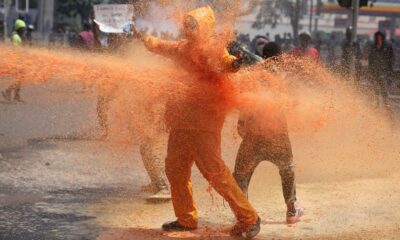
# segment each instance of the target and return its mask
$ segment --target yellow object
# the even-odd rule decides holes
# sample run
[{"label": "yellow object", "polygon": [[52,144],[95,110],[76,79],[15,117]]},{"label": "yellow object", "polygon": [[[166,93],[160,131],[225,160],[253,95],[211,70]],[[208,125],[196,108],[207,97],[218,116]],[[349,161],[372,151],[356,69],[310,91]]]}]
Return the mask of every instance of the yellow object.
[{"label": "yellow object", "polygon": [[166,172],[171,188],[172,200],[174,208],[175,214],[180,224],[193,228],[197,228],[198,214],[193,199],[191,176],[191,169],[194,162],[202,174],[216,191],[228,202],[238,221],[248,225],[254,224],[257,220],[258,216],[256,212],[238,186],[230,171],[221,158],[221,150],[220,146],[221,140],[220,133],[215,133],[192,130],[176,130],[171,132],[168,145],[168,155],[166,159]]},{"label": "yellow object", "polygon": [[[153,52],[167,57],[176,59],[178,56],[178,61],[182,63],[185,68],[190,71],[196,70],[198,68],[211,70],[214,72],[228,72],[237,71],[237,69],[233,67],[233,63],[236,59],[235,57],[229,54],[225,47],[218,47],[217,40],[213,38],[215,31],[215,18],[214,13],[211,7],[207,5],[207,6],[194,10],[186,14],[183,19],[184,23],[189,18],[196,21],[196,29],[188,29],[185,23],[182,30],[188,39],[177,41],[168,41],[149,36],[144,37],[144,41],[146,48]],[[206,63],[204,59],[210,60]]]},{"label": "yellow object", "polygon": [[22,40],[20,36],[15,32],[12,33],[12,37],[11,39],[14,46],[21,46],[22,44]]},{"label": "yellow object", "polygon": [[19,19],[18,18],[15,22],[14,28],[16,31],[22,28],[26,28],[26,24],[23,20]]},{"label": "yellow object", "polygon": [[236,58],[230,55],[219,39],[215,39],[215,18],[213,10],[208,5],[190,12],[183,19],[183,32],[188,39],[177,41],[167,41],[158,39],[154,37],[144,37],[144,44],[151,51],[169,58],[175,61],[179,67],[190,73],[191,78],[186,81],[193,84],[193,88],[185,89],[185,94],[181,94],[182,98],[168,102],[166,110],[166,119],[170,132],[166,162],[166,173],[171,186],[172,201],[177,219],[182,225],[193,228],[197,227],[198,216],[196,207],[194,203],[192,194],[191,171],[194,162],[203,175],[213,187],[229,204],[237,219],[244,224],[250,225],[256,223],[258,216],[256,212],[240,189],[221,157],[221,130],[227,113],[232,102],[232,93],[230,83],[224,79],[227,72],[237,71],[232,64]]},{"label": "yellow object", "polygon": [[[185,15],[184,20],[183,32],[187,37],[192,38],[203,38],[203,39],[211,37],[211,35],[213,35],[215,31],[215,22],[216,22],[214,13],[211,7],[207,5],[205,7],[199,8],[189,12]],[[192,29],[184,23],[188,22],[186,21],[195,21],[192,23],[196,25],[194,29]]]}]

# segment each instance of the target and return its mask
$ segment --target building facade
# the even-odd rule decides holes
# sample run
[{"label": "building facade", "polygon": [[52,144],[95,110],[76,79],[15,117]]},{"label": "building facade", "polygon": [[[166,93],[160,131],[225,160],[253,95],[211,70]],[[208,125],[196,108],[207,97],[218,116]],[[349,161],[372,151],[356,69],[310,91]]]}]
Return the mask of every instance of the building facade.
[{"label": "building facade", "polygon": [[13,31],[13,27],[15,20],[19,18],[24,20],[28,25],[32,25],[35,29],[34,34],[35,39],[41,41],[45,40],[53,28],[54,18],[54,8],[55,0],[0,0],[0,24],[3,40],[7,40]]}]

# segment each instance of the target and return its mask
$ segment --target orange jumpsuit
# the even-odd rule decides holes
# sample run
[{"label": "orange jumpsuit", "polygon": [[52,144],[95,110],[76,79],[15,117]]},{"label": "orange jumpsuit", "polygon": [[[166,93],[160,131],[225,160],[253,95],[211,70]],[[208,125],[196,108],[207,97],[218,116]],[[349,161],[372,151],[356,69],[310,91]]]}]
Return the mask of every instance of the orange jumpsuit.
[{"label": "orange jumpsuit", "polygon": [[193,163],[197,166],[202,174],[219,194],[228,202],[238,221],[248,225],[256,223],[258,215],[238,186],[229,169],[221,158],[221,132],[232,95],[229,82],[225,80],[227,72],[235,70],[234,66],[235,57],[229,55],[226,49],[216,50],[215,39],[212,38],[215,31],[215,18],[212,8],[208,6],[187,13],[183,21],[190,19],[189,24],[184,22],[183,30],[188,39],[177,41],[163,41],[150,36],[144,39],[145,45],[150,51],[170,58],[194,77],[190,79],[182,79],[183,82],[191,82],[190,87],[182,94],[167,103],[166,114],[166,121],[170,131],[166,163],[166,174],[171,186],[172,201],[176,217],[181,225],[196,229],[198,221],[197,209],[194,203],[192,193],[191,170]]}]

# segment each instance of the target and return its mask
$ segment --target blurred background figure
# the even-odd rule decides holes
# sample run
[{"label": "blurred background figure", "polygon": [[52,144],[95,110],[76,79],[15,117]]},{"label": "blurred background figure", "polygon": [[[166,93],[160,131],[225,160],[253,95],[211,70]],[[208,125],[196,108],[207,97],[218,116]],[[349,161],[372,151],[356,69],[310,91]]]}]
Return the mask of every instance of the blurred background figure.
[{"label": "blurred background figure", "polygon": [[[361,70],[362,68],[360,60],[361,60],[361,50],[360,45],[358,39],[354,42],[352,42],[352,27],[348,27],[346,30],[345,34],[345,38],[342,44],[342,53],[341,64],[343,72],[343,74],[347,77],[353,76],[353,72],[355,74],[354,76],[358,83],[360,80]],[[352,69],[352,66],[354,66],[354,69]]]},{"label": "blurred background figure", "polygon": [[255,42],[256,45],[255,50],[255,54],[261,57],[263,56],[263,52],[264,46],[268,43],[268,39],[267,38],[262,36],[263,37],[259,37]]},{"label": "blurred background figure", "polygon": [[[26,38],[26,24],[23,20],[19,19],[18,18],[15,22],[14,27],[14,32],[13,32],[11,37],[12,43],[15,47],[19,47],[25,44]],[[6,101],[10,102],[12,99],[18,102],[24,102],[21,97],[20,95],[22,82],[22,79],[15,79],[9,86],[6,90],[2,92],[2,95]],[[14,95],[12,98],[12,93],[14,93]]]},{"label": "blurred background figure", "polygon": [[291,51],[291,54],[296,57],[307,58],[320,62],[320,55],[317,49],[311,46],[312,39],[311,38],[310,34],[306,32],[304,32],[299,35],[299,41],[298,46]]},{"label": "blurred background figure", "polygon": [[33,42],[33,37],[32,35],[35,30],[34,26],[31,24],[30,23],[27,27],[26,36],[26,44],[30,46],[32,46]]},{"label": "blurred background figure", "polygon": [[329,34],[329,38],[327,44],[327,62],[328,66],[334,67],[335,63],[335,59],[336,55],[335,53],[336,43],[336,38],[334,33],[333,32]]},{"label": "blurred background figure", "polygon": [[262,35],[256,35],[251,42],[249,46],[251,52],[255,53],[256,54],[261,57],[262,57],[262,52],[263,48],[268,41],[267,37],[266,37]]},{"label": "blurred background figure", "polygon": [[64,27],[62,25],[58,25],[53,28],[51,33],[49,35],[49,46],[52,47],[60,46],[64,46],[66,35]]},{"label": "blurred background figure", "polygon": [[379,98],[382,97],[383,104],[388,113],[391,113],[391,110],[388,97],[388,86],[390,79],[393,75],[394,55],[393,47],[390,42],[386,41],[386,35],[382,32],[379,31],[374,34],[374,41],[371,45],[369,49],[368,56],[368,73],[376,95],[376,106],[379,106],[380,101]]},{"label": "blurred background figure", "polygon": [[95,44],[94,34],[93,34],[91,26],[89,23],[85,23],[83,26],[83,31],[79,33],[79,38],[81,47],[85,49],[91,50],[94,48]]},{"label": "blurred background figure", "polygon": [[321,52],[321,49],[323,44],[323,40],[321,34],[322,33],[317,32],[315,36],[314,45],[318,52]]}]

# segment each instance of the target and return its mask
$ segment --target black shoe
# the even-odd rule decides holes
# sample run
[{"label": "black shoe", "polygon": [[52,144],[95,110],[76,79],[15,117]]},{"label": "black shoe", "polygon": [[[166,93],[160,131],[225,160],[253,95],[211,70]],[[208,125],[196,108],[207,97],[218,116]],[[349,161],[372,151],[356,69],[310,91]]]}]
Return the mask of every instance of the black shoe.
[{"label": "black shoe", "polygon": [[258,218],[255,224],[251,225],[245,233],[246,240],[247,239],[251,239],[255,237],[260,232],[261,228],[261,222],[260,218]]},{"label": "black shoe", "polygon": [[248,226],[250,225],[245,225],[244,223],[240,222],[236,223],[235,225],[232,229],[230,233],[231,236],[242,236],[243,234],[245,235],[245,239],[251,239],[255,237],[260,231],[261,227],[260,228],[261,222],[260,218],[258,218],[255,224]]},{"label": "black shoe", "polygon": [[162,229],[165,231],[188,231],[195,230],[195,228],[187,227],[182,225],[177,221],[172,221],[174,222],[169,222],[165,223],[162,225]]}]

